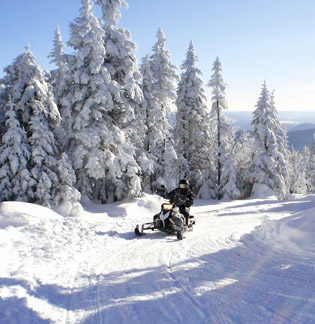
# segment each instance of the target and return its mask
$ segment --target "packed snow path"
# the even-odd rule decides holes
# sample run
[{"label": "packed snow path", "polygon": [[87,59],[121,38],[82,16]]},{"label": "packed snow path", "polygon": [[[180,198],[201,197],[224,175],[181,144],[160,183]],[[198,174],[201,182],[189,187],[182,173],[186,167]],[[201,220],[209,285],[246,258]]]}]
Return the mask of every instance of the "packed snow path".
[{"label": "packed snow path", "polygon": [[156,231],[137,238],[134,233],[135,224],[150,221],[160,207],[161,199],[155,196],[146,195],[142,198],[126,202],[107,205],[87,204],[79,217],[65,218],[42,207],[20,203],[1,203],[0,208],[0,324],[57,323],[71,324],[170,323],[198,324],[205,323],[315,323],[315,196],[300,196],[288,201],[281,201],[270,199],[252,199],[232,202],[196,201],[191,210],[197,221],[194,231],[187,234],[183,241]]}]

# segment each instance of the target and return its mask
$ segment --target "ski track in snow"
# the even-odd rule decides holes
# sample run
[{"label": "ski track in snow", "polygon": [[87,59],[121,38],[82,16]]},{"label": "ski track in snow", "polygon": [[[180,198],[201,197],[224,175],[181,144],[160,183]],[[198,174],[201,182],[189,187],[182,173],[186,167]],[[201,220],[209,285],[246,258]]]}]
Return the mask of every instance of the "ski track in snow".
[{"label": "ski track in snow", "polygon": [[0,324],[44,324],[48,323],[69,324],[172,323],[196,324],[211,323],[291,323],[302,324],[315,323],[315,238],[315,202],[315,195],[299,196],[287,201],[268,199],[252,199],[228,202],[208,201],[196,201],[192,208],[197,223],[193,231],[187,233],[184,241],[178,241],[176,237],[155,231],[138,238],[133,232],[136,224],[150,221],[160,207],[161,199],[150,194],[143,197],[126,202],[104,205],[88,204],[81,216],[65,218],[51,212],[50,217],[46,218],[47,209],[35,205],[33,213],[43,215],[37,218],[29,212],[22,217],[23,204],[15,203],[0,206]]}]

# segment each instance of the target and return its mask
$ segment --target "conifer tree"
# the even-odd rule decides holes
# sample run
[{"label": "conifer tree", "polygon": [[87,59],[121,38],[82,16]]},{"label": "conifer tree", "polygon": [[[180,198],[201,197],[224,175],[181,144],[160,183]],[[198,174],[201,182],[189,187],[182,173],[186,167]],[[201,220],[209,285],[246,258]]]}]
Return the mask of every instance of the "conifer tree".
[{"label": "conifer tree", "polygon": [[158,109],[157,103],[154,99],[153,92],[153,78],[150,66],[149,55],[148,55],[142,59],[140,70],[142,77],[141,89],[143,94],[143,100],[139,107],[138,119],[139,123],[138,133],[141,140],[142,161],[140,162],[142,173],[144,191],[155,191],[151,184],[154,182],[153,175],[158,166],[156,163],[157,159],[154,154],[156,150],[156,145],[163,136],[163,131],[158,126],[156,122],[156,113]]},{"label": "conifer tree", "polygon": [[[2,81],[5,88],[6,100],[11,99],[17,113],[17,118],[23,122],[21,126],[28,130],[30,118],[33,106],[38,102],[44,102],[41,108],[48,121],[49,125],[52,129],[60,123],[60,114],[54,99],[51,85],[45,81],[44,74],[42,70],[39,66],[36,59],[30,50],[30,46],[28,45],[25,52],[14,60],[13,64],[5,68],[4,70],[6,74]],[[30,105],[27,104],[28,101],[32,101]]]},{"label": "conifer tree", "polygon": [[221,178],[225,163],[230,164],[230,160],[226,160],[230,153],[226,151],[227,141],[227,137],[229,134],[229,126],[227,121],[223,115],[223,110],[228,110],[227,104],[225,98],[225,93],[226,85],[224,81],[223,82],[221,63],[218,56],[214,63],[212,68],[213,74],[207,86],[212,88],[212,108],[211,112],[213,125],[215,128],[214,135],[215,133],[216,143],[215,145],[216,149],[216,186],[217,198],[221,199],[223,195],[222,191],[222,180]]},{"label": "conifer tree", "polygon": [[28,170],[28,165],[30,161],[30,153],[27,141],[27,136],[25,132],[21,127],[19,122],[16,117],[13,103],[9,100],[8,107],[9,107],[5,115],[6,132],[2,138],[2,144],[0,148],[0,201],[9,200],[14,200],[18,199],[28,201],[27,196],[35,182],[32,178]]},{"label": "conifer tree", "polygon": [[7,74],[4,78],[8,93],[11,97],[16,112],[17,118],[20,122],[21,127],[25,130],[27,135],[28,149],[31,155],[28,164],[28,170],[32,178],[27,177],[29,185],[26,191],[27,200],[36,202],[46,206],[50,206],[53,200],[54,194],[58,187],[58,178],[54,170],[58,153],[53,132],[53,128],[59,123],[60,119],[59,113],[53,97],[51,87],[46,83],[43,73],[28,46],[25,53],[16,58],[13,64],[4,70]]},{"label": "conifer tree", "polygon": [[[139,86],[141,75],[137,68],[137,60],[135,54],[138,46],[131,39],[131,34],[128,29],[116,27],[121,16],[120,7],[128,7],[128,4],[123,0],[94,0],[96,4],[101,5],[103,28],[105,32],[104,38],[105,54],[105,65],[111,77],[112,83],[112,92],[115,108],[112,112],[112,118],[118,124],[120,128],[124,128],[125,132],[132,133],[134,130],[133,124],[137,116],[135,116],[135,107],[143,100],[142,92]],[[132,139],[136,138],[136,134],[131,134]]]},{"label": "conifer tree", "polygon": [[[55,197],[62,188],[60,181],[60,174],[57,169],[57,163],[60,156],[59,146],[54,135],[54,130],[58,125],[60,121],[60,116],[56,105],[54,99],[51,87],[44,79],[44,74],[28,46],[25,53],[19,56],[10,66],[5,69],[6,75],[3,80],[5,85],[8,96],[12,98],[11,107],[14,107],[16,118],[19,123],[21,128],[25,130],[27,138],[27,149],[29,153],[29,160],[20,164],[27,167],[27,172],[24,168],[17,176],[24,180],[22,187],[25,191],[23,199],[41,204],[47,206],[56,205]],[[16,136],[14,139],[18,146],[22,137]],[[13,115],[11,115],[9,124],[14,125]]]},{"label": "conifer tree", "polygon": [[64,91],[65,85],[65,77],[64,77],[68,70],[68,55],[64,53],[63,49],[65,45],[62,40],[62,38],[59,26],[57,25],[55,33],[55,36],[53,44],[54,45],[53,49],[48,57],[52,60],[49,62],[56,65],[57,69],[51,72],[51,78],[50,82],[53,86],[54,93],[56,98],[61,98]]},{"label": "conifer tree", "polygon": [[237,177],[238,185],[239,190],[240,188],[240,193],[242,198],[246,198],[250,196],[251,191],[251,187],[250,183],[251,181],[250,172],[250,168],[253,157],[254,151],[253,146],[254,140],[247,131],[243,131],[237,141],[236,141],[234,149],[235,164],[238,174],[238,179]]},{"label": "conifer tree", "polygon": [[171,111],[171,105],[175,102],[177,97],[176,92],[176,86],[175,82],[178,80],[177,69],[171,62],[171,56],[169,51],[166,47],[166,42],[167,40],[163,31],[160,26],[157,33],[157,41],[154,45],[152,49],[153,53],[150,57],[150,62],[154,85],[153,90],[154,97],[158,100],[161,111],[167,114]]},{"label": "conifer tree", "polygon": [[140,87],[141,75],[137,68],[137,61],[135,53],[137,49],[137,44],[131,40],[131,34],[129,30],[117,26],[121,16],[120,7],[128,8],[128,4],[123,0],[93,0],[96,4],[100,5],[102,13],[102,25],[105,32],[104,40],[105,52],[105,65],[110,74],[112,80],[110,89],[115,104],[115,108],[112,112],[112,118],[115,123],[124,133],[129,144],[133,146],[133,158],[140,166],[144,173],[150,173],[152,169],[152,162],[150,157],[143,149],[143,132],[138,131],[143,128],[141,110],[141,104],[143,100],[143,94]]},{"label": "conifer tree", "polygon": [[64,130],[65,128],[69,128],[69,125],[71,116],[67,114],[68,110],[64,111],[63,107],[62,98],[63,98],[67,88],[66,81],[66,76],[68,72],[69,68],[69,64],[73,58],[73,56],[64,53],[64,49],[65,45],[62,38],[59,26],[57,24],[53,45],[53,49],[48,57],[51,58],[50,63],[56,64],[56,70],[51,71],[51,75],[49,81],[53,87],[54,97],[60,113],[62,117],[61,127],[56,130],[56,134],[63,147],[65,147],[66,141]]},{"label": "conifer tree", "polygon": [[280,141],[278,137],[280,133],[280,125],[276,111],[268,90],[264,82],[261,93],[254,112],[252,123],[254,127],[255,142],[254,149],[255,154],[252,163],[252,170],[251,175],[253,183],[260,183],[265,185],[274,190],[275,195],[280,199],[288,198],[288,184],[286,179],[287,175],[286,167],[284,158],[282,154],[279,150],[279,145]]},{"label": "conifer tree", "polygon": [[309,146],[305,146],[302,152],[305,168],[305,180],[308,194],[309,193],[313,191],[313,185],[312,181],[313,175],[314,170],[312,170],[313,158],[311,150]]},{"label": "conifer tree", "polygon": [[79,191],[75,189],[76,182],[76,178],[75,173],[72,167],[72,165],[66,153],[62,153],[60,158],[57,163],[57,167],[59,175],[61,175],[60,180],[60,189],[57,193],[54,199],[55,204],[61,208],[66,214],[71,215],[77,215],[77,212],[81,205],[77,203],[81,198]]},{"label": "conifer tree", "polygon": [[157,41],[154,45],[152,50],[153,52],[149,60],[152,82],[151,86],[152,104],[148,107],[151,118],[152,125],[149,138],[150,142],[149,144],[151,153],[153,154],[156,160],[154,174],[152,178],[152,186],[156,186],[165,179],[171,175],[173,176],[167,180],[167,186],[171,188],[177,185],[178,176],[178,165],[177,160],[169,117],[171,106],[176,101],[176,91],[175,82],[178,78],[176,71],[176,67],[171,63],[171,58],[170,53],[166,47],[166,37],[160,27],[157,33]]},{"label": "conifer tree", "polygon": [[240,192],[241,184],[238,171],[236,166],[235,153],[235,146],[236,130],[232,127],[229,124],[222,116],[221,123],[221,131],[220,131],[222,138],[220,150],[221,152],[222,166],[222,170],[220,187],[218,188],[219,194],[224,198],[235,199],[239,199],[241,196],[241,190]]},{"label": "conifer tree", "polygon": [[29,130],[31,133],[29,140],[32,156],[31,163],[32,166],[31,173],[36,182],[36,188],[34,193],[34,197],[36,201],[45,206],[50,206],[50,205],[57,193],[59,185],[59,180],[56,168],[57,163],[58,151],[53,132],[50,130],[45,116],[42,112],[42,106],[34,104],[33,111],[29,123]]},{"label": "conifer tree", "polygon": [[193,188],[197,193],[201,186],[209,177],[211,140],[210,131],[210,115],[207,108],[205,95],[202,81],[200,77],[202,73],[196,66],[198,59],[195,53],[195,49],[191,41],[186,55],[186,59],[181,66],[182,72],[178,86],[176,104],[177,108],[176,121],[176,126],[174,132],[176,143],[176,150],[178,157],[182,159],[181,168],[181,177],[185,177],[189,179]]},{"label": "conifer tree", "polygon": [[[146,166],[144,173],[145,185],[150,191],[154,191],[159,185],[163,184],[170,188],[175,187],[178,176],[177,159],[172,136],[172,131],[169,119],[170,106],[172,102],[176,97],[174,81],[176,77],[175,67],[171,63],[171,59],[170,54],[165,45],[166,40],[162,30],[159,29],[157,42],[153,48],[153,54],[142,59],[142,62],[140,70],[142,75],[142,82],[141,87],[143,94],[143,101],[140,107],[139,121],[141,119],[143,124],[141,132],[142,134]],[[169,87],[170,91],[164,88]]]},{"label": "conifer tree", "polygon": [[308,192],[307,171],[307,158],[305,154],[301,151],[302,152],[296,150],[292,147],[290,151],[290,161],[289,159],[290,167],[288,176],[289,180],[289,192],[292,194],[305,194]]},{"label": "conifer tree", "polygon": [[110,67],[106,62],[106,50],[104,46],[104,40],[105,34],[93,12],[93,6],[90,0],[81,0],[82,4],[80,11],[81,16],[75,19],[75,23],[70,24],[71,34],[69,45],[75,49],[75,56],[69,67],[69,72],[67,80],[67,93],[62,99],[67,115],[72,122],[66,130],[68,138],[68,152],[74,167],[78,181],[77,184],[79,191],[90,199],[98,199],[104,202],[119,200],[127,196],[138,196],[141,190],[138,166],[134,158],[135,152],[126,135],[121,129],[121,125],[115,116],[122,114],[122,107],[118,103],[121,97],[119,83],[111,78]]},{"label": "conifer tree", "polygon": [[[277,147],[277,151],[279,152],[277,159],[278,163],[278,169],[283,178],[285,188],[286,187],[285,191],[288,192],[288,174],[289,162],[288,164],[289,156],[289,142],[286,130],[282,128],[280,122],[278,118],[278,113],[275,104],[275,96],[273,90],[270,95],[270,103],[271,111],[274,117],[274,126],[276,138]],[[284,197],[287,197],[287,193],[286,193]]]}]

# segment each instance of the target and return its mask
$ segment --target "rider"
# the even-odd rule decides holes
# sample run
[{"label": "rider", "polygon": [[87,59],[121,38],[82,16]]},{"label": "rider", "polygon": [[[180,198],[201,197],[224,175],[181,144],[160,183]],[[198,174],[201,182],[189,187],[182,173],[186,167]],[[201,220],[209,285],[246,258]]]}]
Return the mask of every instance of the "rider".
[{"label": "rider", "polygon": [[179,208],[180,213],[184,216],[186,221],[186,225],[188,225],[190,207],[193,203],[194,199],[194,196],[192,192],[189,187],[189,183],[186,179],[182,179],[179,183],[179,187],[174,189],[170,192],[165,194],[165,198],[170,200],[171,203],[175,203]]}]

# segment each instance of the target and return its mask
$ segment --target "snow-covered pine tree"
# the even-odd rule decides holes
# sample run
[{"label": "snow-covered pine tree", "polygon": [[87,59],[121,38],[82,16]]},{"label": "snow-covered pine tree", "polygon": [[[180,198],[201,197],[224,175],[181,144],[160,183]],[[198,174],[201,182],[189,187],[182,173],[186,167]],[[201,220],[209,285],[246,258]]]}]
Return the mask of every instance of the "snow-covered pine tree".
[{"label": "snow-covered pine tree", "polygon": [[[284,185],[287,189],[286,188],[286,192],[288,192],[289,183],[288,182],[289,152],[289,142],[286,130],[282,128],[280,122],[278,118],[278,113],[275,104],[275,91],[273,90],[270,95],[270,105],[273,116],[275,116],[274,121],[274,127],[276,130],[276,136],[277,150],[279,153],[276,158],[278,162],[278,168],[279,172],[282,176],[285,183]],[[287,197],[287,194],[284,195]]]},{"label": "snow-covered pine tree", "polygon": [[252,125],[254,126],[254,134],[255,138],[254,151],[255,152],[251,168],[251,176],[253,184],[258,183],[263,184],[271,188],[279,199],[285,199],[288,195],[288,186],[286,178],[287,177],[284,157],[279,150],[279,141],[278,137],[280,133],[280,124],[278,119],[277,112],[272,101],[265,82],[264,82],[260,96],[256,105],[256,109],[253,113]]},{"label": "snow-covered pine tree", "polygon": [[66,153],[62,153],[60,158],[57,163],[57,167],[60,178],[60,189],[54,198],[55,203],[59,208],[63,214],[76,216],[78,214],[78,210],[82,206],[77,202],[81,200],[81,195],[77,189],[75,189],[76,182],[76,178],[75,173],[72,167],[72,165]]},{"label": "snow-covered pine tree", "polygon": [[[32,175],[30,180],[27,175],[25,180],[29,185],[23,185],[27,189],[25,195],[26,199],[46,206],[55,205],[55,197],[62,188],[60,184],[60,175],[57,169],[57,164],[60,153],[58,147],[54,134],[54,128],[60,123],[60,116],[56,105],[54,101],[52,90],[50,85],[46,83],[43,72],[39,66],[36,59],[28,47],[25,53],[16,58],[12,65],[5,69],[6,75],[3,79],[8,96],[12,99],[11,105],[15,108],[15,112],[21,128],[25,130],[27,137],[28,150],[30,153],[30,159],[27,163],[28,172]],[[23,178],[26,174],[23,170],[24,174],[19,176]]]},{"label": "snow-covered pine tree", "polygon": [[51,71],[49,82],[53,87],[54,96],[60,113],[62,117],[61,125],[55,132],[57,136],[63,147],[66,145],[64,130],[65,128],[69,128],[69,125],[71,116],[66,114],[70,112],[67,110],[63,111],[62,99],[65,93],[66,89],[66,76],[68,72],[70,62],[73,58],[73,55],[65,54],[63,48],[64,50],[65,45],[62,39],[61,33],[58,25],[57,25],[54,38],[53,45],[53,49],[48,57],[51,58],[50,64],[51,63],[55,64],[56,69]]},{"label": "snow-covered pine tree", "polygon": [[6,131],[2,138],[2,144],[0,148],[0,201],[20,199],[19,200],[27,201],[30,192],[32,193],[32,188],[35,182],[32,178],[30,173],[28,170],[28,165],[30,161],[30,155],[26,132],[22,129],[19,122],[16,117],[14,106],[10,99],[8,105],[9,109],[6,109],[5,120]]},{"label": "snow-covered pine tree", "polygon": [[[230,164],[232,160],[231,151],[227,148],[229,144],[229,140],[228,136],[231,129],[228,122],[223,115],[223,111],[228,109],[226,101],[225,96],[226,83],[223,81],[221,63],[217,56],[212,68],[213,74],[207,85],[208,87],[212,88],[212,108],[211,112],[213,125],[215,128],[214,135],[215,133],[216,143],[215,145],[216,149],[216,186],[217,198],[220,199],[223,197],[223,193],[221,191],[224,185],[222,185],[222,173],[224,169],[225,165],[232,171],[230,168]],[[227,169],[225,175],[225,182],[227,178]],[[235,193],[239,190],[235,187]],[[232,192],[230,188],[228,191]]]},{"label": "snow-covered pine tree", "polygon": [[219,197],[230,199],[239,199],[241,196],[241,192],[240,190],[241,186],[241,182],[239,178],[238,170],[236,166],[236,162],[235,155],[236,155],[235,148],[236,129],[230,126],[230,125],[223,115],[220,122],[221,128],[220,132],[221,136],[221,143],[220,148],[221,156],[220,154],[222,168],[221,181],[220,186],[218,189]]},{"label": "snow-covered pine tree", "polygon": [[253,157],[254,151],[253,146],[254,140],[247,131],[243,131],[237,141],[236,141],[234,149],[235,165],[238,172],[238,176],[237,180],[239,185],[237,186],[240,190],[241,196],[242,198],[246,198],[250,196],[251,191],[250,178],[250,168]]},{"label": "snow-covered pine tree", "polygon": [[290,165],[288,177],[289,181],[289,191],[292,195],[293,193],[298,194],[305,194],[308,192],[307,171],[307,162],[308,158],[306,156],[303,151],[298,151],[296,150],[292,147],[290,151]]},{"label": "snow-covered pine tree", "polygon": [[157,41],[154,45],[152,49],[153,53],[150,57],[150,62],[152,74],[154,82],[153,90],[155,98],[159,100],[160,109],[167,114],[171,111],[171,107],[176,100],[176,81],[178,80],[178,76],[176,71],[177,67],[171,63],[171,56],[169,51],[166,47],[166,42],[167,40],[163,31],[160,26],[157,33]]},{"label": "snow-covered pine tree", "polygon": [[305,179],[307,188],[307,192],[311,193],[313,189],[312,182],[312,177],[313,177],[312,173],[314,172],[312,169],[313,158],[310,147],[309,146],[305,146],[302,152],[301,152],[303,156],[304,162],[306,169]]},{"label": "snow-covered pine tree", "polygon": [[131,35],[130,31],[124,28],[118,28],[117,24],[121,16],[120,7],[128,7],[128,4],[123,0],[94,0],[95,3],[101,6],[102,13],[103,27],[105,33],[104,37],[105,53],[105,65],[111,77],[112,83],[112,92],[115,108],[112,112],[112,117],[119,127],[124,129],[125,132],[130,133],[133,142],[137,145],[137,134],[133,134],[135,130],[135,122],[138,116],[135,116],[135,107],[141,103],[143,99],[142,92],[139,85],[141,79],[141,75],[137,68],[137,60],[135,54],[138,46],[131,39]]},{"label": "snow-covered pine tree", "polygon": [[53,86],[55,97],[58,104],[59,102],[58,98],[62,97],[64,91],[65,85],[65,77],[64,77],[68,70],[68,56],[64,53],[63,49],[65,45],[62,40],[61,33],[58,24],[55,32],[55,36],[53,44],[53,49],[48,57],[52,60],[49,62],[56,65],[57,69],[51,71],[51,78],[50,82]]},{"label": "snow-covered pine tree", "polygon": [[154,45],[152,50],[153,52],[149,59],[150,71],[152,79],[151,90],[151,103],[147,106],[150,126],[149,143],[150,151],[156,159],[155,169],[151,181],[152,187],[157,186],[167,177],[172,174],[172,178],[167,178],[167,187],[171,188],[177,185],[178,176],[179,176],[176,156],[169,118],[171,107],[174,103],[176,99],[176,89],[175,82],[178,78],[176,71],[176,67],[171,63],[171,56],[165,45],[166,39],[164,33],[160,27],[157,33],[157,41]]},{"label": "snow-covered pine tree", "polygon": [[176,126],[174,132],[176,146],[176,151],[179,158],[182,162],[180,166],[180,176],[189,179],[194,191],[198,192],[200,188],[210,175],[210,165],[211,147],[212,139],[210,133],[210,115],[206,103],[206,99],[202,81],[200,77],[203,73],[195,66],[198,59],[195,53],[193,42],[191,40],[186,56],[186,58],[181,67],[183,71],[181,75],[177,90],[177,97],[176,104],[177,108],[176,121]]},{"label": "snow-covered pine tree", "polygon": [[137,61],[135,53],[137,49],[137,44],[131,40],[131,35],[130,31],[124,28],[118,28],[117,24],[121,16],[120,7],[128,8],[128,4],[123,0],[93,0],[96,4],[100,5],[103,16],[102,15],[103,28],[105,32],[104,45],[105,43],[105,65],[111,76],[112,84],[111,88],[112,94],[115,104],[115,109],[112,113],[113,120],[124,133],[129,144],[134,145],[133,152],[134,150],[133,158],[140,166],[143,171],[143,177],[145,172],[151,172],[152,166],[152,162],[150,157],[143,149],[143,137],[142,139],[143,132],[138,131],[144,127],[141,122],[143,117],[141,114],[141,104],[143,100],[143,95],[139,84],[141,80],[141,75],[137,68]]},{"label": "snow-covered pine tree", "polygon": [[[53,100],[51,89],[44,79],[43,73],[28,46],[25,52],[16,58],[12,65],[8,66],[5,70],[6,74],[3,80],[6,87],[6,92],[12,101],[11,103],[15,109],[17,118],[20,123],[21,128],[25,130],[27,137],[28,149],[31,155],[27,165],[28,171],[32,176],[25,181],[31,184],[24,187],[27,187],[25,195],[26,200],[49,206],[53,198],[53,191],[56,190],[57,184],[55,173],[50,174],[49,167],[54,168],[56,150],[47,155],[46,146],[50,147],[56,143],[50,143],[47,139],[54,141],[53,135],[50,129],[59,122],[59,112]],[[34,134],[36,126],[41,128],[42,133]],[[39,182],[48,172],[52,179],[46,177],[44,182]],[[40,185],[46,185],[46,191],[40,190]],[[38,136],[39,141],[34,141],[34,136]],[[45,162],[50,165],[47,167]]]},{"label": "snow-covered pine tree", "polygon": [[137,114],[139,124],[138,135],[140,139],[140,145],[142,153],[140,153],[140,163],[142,174],[142,179],[144,191],[150,192],[155,191],[151,184],[154,182],[153,178],[154,172],[158,165],[156,163],[157,159],[154,155],[155,150],[155,146],[163,136],[162,130],[156,125],[156,112],[158,112],[158,107],[153,95],[153,78],[149,60],[149,55],[148,55],[142,59],[142,63],[140,67],[142,78],[141,88],[143,93],[143,101],[138,107],[139,110]]},{"label": "snow-covered pine tree", "polygon": [[59,153],[53,132],[49,127],[44,111],[44,102],[35,102],[32,108],[32,114],[29,121],[29,131],[31,135],[29,139],[30,148],[32,156],[30,165],[32,166],[31,173],[36,182],[36,188],[34,194],[35,201],[44,206],[50,206],[56,195],[60,184],[56,167]]},{"label": "snow-covered pine tree", "polygon": [[62,100],[66,112],[72,122],[66,130],[68,140],[68,152],[74,167],[78,181],[77,184],[79,191],[90,199],[98,199],[104,202],[119,200],[127,196],[138,196],[141,190],[138,166],[134,158],[135,152],[126,135],[120,128],[120,123],[114,118],[122,113],[122,107],[118,103],[121,99],[120,87],[117,81],[111,79],[110,66],[106,64],[106,51],[104,45],[104,31],[101,27],[99,21],[94,15],[93,6],[90,0],[81,0],[82,4],[80,11],[81,16],[75,19],[75,22],[70,24],[71,34],[69,45],[75,49],[75,56],[70,65],[67,80],[67,92]]}]

